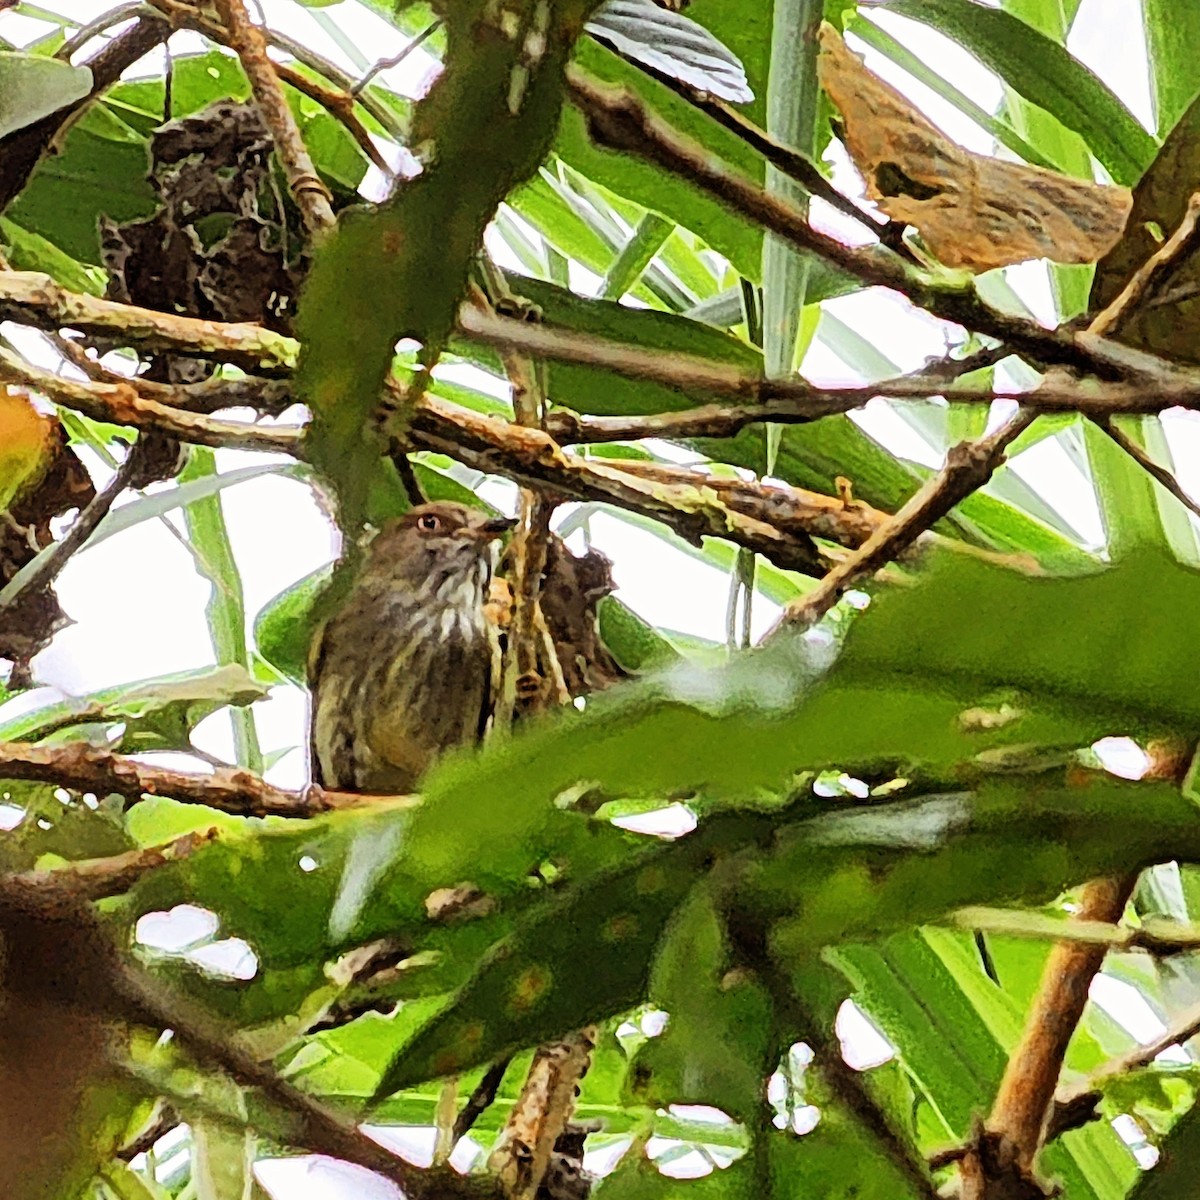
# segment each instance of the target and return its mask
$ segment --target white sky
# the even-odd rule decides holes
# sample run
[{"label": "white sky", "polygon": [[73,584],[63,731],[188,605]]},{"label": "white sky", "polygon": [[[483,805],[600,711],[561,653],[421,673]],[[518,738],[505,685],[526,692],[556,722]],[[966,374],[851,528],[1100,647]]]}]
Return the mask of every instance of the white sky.
[{"label": "white sky", "polygon": [[[212,662],[204,611],[210,585],[196,573],[187,553],[159,522],[147,522],[73,558],[57,583],[61,603],[73,622],[35,662],[37,678],[48,687],[70,695]],[[288,479],[262,478],[226,490],[222,498],[251,618],[269,599],[334,555],[336,538],[303,484]],[[602,513],[591,521],[592,542],[612,558],[621,599],[654,624],[717,640],[723,640],[728,577],[614,517]],[[1128,0],[1083,0],[1069,48],[1108,83],[1147,127],[1154,128],[1139,5]],[[369,48],[370,60],[396,53],[403,42],[391,27],[353,0],[325,9],[305,9],[285,0],[262,0],[266,18],[356,74],[369,63],[346,54],[346,43]],[[827,307],[849,326],[869,331],[879,350],[905,372],[946,351],[944,327],[888,294],[875,290],[833,301]],[[1047,440],[1019,460],[1013,468],[1053,503],[1093,546],[1102,543],[1102,526],[1090,484],[1058,442]],[[989,112],[1002,98],[999,82],[957,46],[924,26],[873,9],[870,16]],[[319,1159],[299,1159],[265,1165],[261,1180],[275,1195],[293,1200],[335,1200],[350,1195],[393,1197],[390,1185],[363,1175],[348,1191],[346,1170]],[[992,140],[949,105],[869,49],[866,63],[916,101],[950,135],[973,150],[993,152]],[[305,719],[304,696],[288,686],[254,708],[264,751],[303,746]],[[941,457],[884,402],[874,402],[858,420],[892,450],[931,467]],[[1184,486],[1200,488],[1200,420],[1174,415],[1166,423]],[[1008,270],[1007,279],[1039,320],[1054,321],[1047,274],[1041,263]],[[1095,996],[1146,1039],[1162,1031],[1157,1017],[1105,983]],[[862,380],[819,340],[805,359],[804,373],[814,381],[853,383]],[[383,79],[398,90],[418,93],[432,62],[420,51]],[[232,753],[228,719],[219,714],[202,725],[196,740],[204,750],[227,757]],[[0,34],[19,44],[44,34],[46,24],[7,13],[0,15]],[[306,756],[297,748],[268,773],[281,786],[302,785]],[[45,5],[85,21],[110,8],[112,0],[59,0]],[[870,1032],[849,1013],[850,1040],[869,1059],[877,1048]],[[221,471],[265,460],[266,456],[222,450],[217,456]],[[775,617],[773,605],[756,595],[753,632],[760,635]],[[179,34],[171,40],[174,54],[192,52],[202,45],[195,35]],[[487,495],[512,511],[514,489],[498,481]],[[35,339],[9,326],[5,332],[46,362]],[[0,719],[31,706],[29,696],[0,709]],[[841,185],[851,174],[841,162],[834,175]],[[572,276],[576,286],[589,287],[585,271]],[[107,474],[99,463],[89,462],[101,483]],[[835,218],[828,217],[829,228],[844,231]]]}]

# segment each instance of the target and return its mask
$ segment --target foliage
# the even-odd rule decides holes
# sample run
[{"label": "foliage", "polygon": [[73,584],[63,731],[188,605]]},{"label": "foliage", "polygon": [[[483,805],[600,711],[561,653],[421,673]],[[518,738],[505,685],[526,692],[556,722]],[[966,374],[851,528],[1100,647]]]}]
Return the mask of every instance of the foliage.
[{"label": "foliage", "polygon": [[[168,521],[206,583],[211,665],[68,698],[28,695],[18,666],[0,689],[0,916],[11,961],[40,964],[0,994],[0,1153],[53,1121],[53,1162],[27,1169],[27,1195],[247,1200],[263,1192],[252,1165],[302,1140],[262,1091],[184,1043],[202,1020],[313,1099],[385,1127],[428,1127],[443,1119],[450,1076],[464,1098],[497,1060],[513,1059],[473,1130],[477,1168],[501,1131],[536,1047],[591,1026],[597,1041],[574,1113],[605,1166],[598,1199],[929,1195],[993,1104],[1039,989],[1050,946],[1021,923],[1032,913],[1067,925],[1085,880],[1143,872],[1121,927],[1194,946],[1200,885],[1194,766],[1200,552],[1189,512],[1126,451],[1171,461],[1161,417],[1042,416],[1011,453],[1056,454],[1090,485],[1106,528],[1102,547],[1087,543],[1054,493],[1006,470],[954,507],[814,628],[739,647],[738,610],[801,601],[815,581],[747,550],[719,485],[768,478],[830,502],[834,515],[900,511],[933,475],[857,414],[583,447],[568,469],[623,480],[625,509],[581,489],[565,521],[583,529],[599,511],[729,575],[729,635],[724,646],[653,625],[612,595],[586,611],[625,680],[440,761],[415,802],[379,798],[288,818],[140,793],[112,774],[96,790],[3,765],[31,747],[73,767],[119,755],[195,755],[199,724],[219,713],[233,728],[232,787],[271,771],[259,705],[273,688],[303,686],[328,563],[255,605],[228,500],[241,485],[268,480],[336,515],[346,546],[421,495],[496,510],[486,471],[538,486],[567,459],[524,429],[525,456],[498,452],[477,429],[511,428],[510,376],[580,418],[643,418],[735,402],[717,376],[788,378],[810,349],[866,382],[901,374],[849,314],[870,280],[789,244],[732,204],[634,151],[603,146],[573,93],[571,70],[624,89],[703,156],[806,206],[810,199],[707,102],[671,80],[669,38],[652,73],[582,32],[594,2],[398,5],[310,0],[306,19],[364,71],[394,47],[365,43],[364,28],[388,28],[396,49],[424,28],[445,69],[415,104],[386,73],[332,104],[355,80],[311,57],[285,89],[293,118],[339,218],[312,246],[294,330],[303,349],[295,387],[313,413],[299,461],[195,444],[179,473],[174,440],[89,537],[89,548]],[[1147,0],[1142,7],[1160,127],[1155,135],[1063,44],[1072,25],[1101,18],[1061,0],[892,0],[879,4],[697,0],[688,14],[743,64],[754,97],[743,113],[829,170],[840,118],[816,90],[815,45],[788,32],[823,16],[924,79],[1025,161],[1136,187],[1128,233],[1094,273],[1093,317],[1193,208],[1200,24],[1185,0]],[[253,94],[237,58],[209,44],[140,66],[87,102],[0,217],[9,265],[96,297],[110,284],[104,217],[127,228],[157,212],[165,182],[147,175],[149,137],[164,122]],[[1094,1082],[1101,1119],[1052,1129],[1032,1183],[1076,1200],[1187,1196],[1197,1159],[1197,1072],[1190,1052],[1109,1074],[1138,1043],[1119,1015],[1089,1004],[1055,1065],[1064,1087]],[[0,396],[0,590],[51,556],[67,486],[52,466],[67,441],[92,463],[117,465],[134,432],[14,388]],[[23,0],[14,7],[46,36],[0,58],[0,169],[20,170],[19,140],[91,92],[94,72],[56,57],[79,24]],[[104,1010],[111,989],[87,924],[77,946],[10,912],[10,887],[47,886],[46,875],[96,900],[105,941],[182,1014],[175,1046],[147,1034],[148,1010]],[[570,356],[541,363],[483,343],[456,320],[462,303],[516,311],[577,346],[598,339],[711,372],[694,388]],[[935,456],[985,429],[981,406],[940,400],[941,386],[993,388],[1001,369],[993,359],[887,411]],[[1104,971],[1174,1029],[1200,984],[1192,955],[1148,959],[1127,941],[1109,952]],[[1187,261],[1119,340],[1194,366],[1197,329]],[[981,113],[957,88],[952,62],[913,56],[928,28],[968,51],[1007,89],[999,112]],[[100,351],[133,346],[158,397],[212,361],[69,320]],[[404,148],[418,165],[381,203],[364,202],[365,136],[388,157]],[[120,1156],[157,1119],[161,1097],[188,1130],[179,1160]],[[1047,267],[1062,323],[1083,309],[1092,268]],[[1106,738],[1141,747],[1150,768],[1136,781],[1106,771]],[[79,1060],[15,1091],[17,1073],[54,1054],[57,1029]],[[967,294],[908,237],[924,293]],[[992,344],[943,321],[947,371]],[[422,425],[421,396],[461,415],[459,443]],[[887,1062],[853,1073],[842,1063],[867,1041],[864,1024],[887,1041]],[[483,901],[458,919],[436,919],[430,898],[466,888]],[[856,549],[806,525],[797,536],[830,566]],[[1025,315],[1002,271],[976,283],[1010,318]],[[186,945],[153,942],[164,912],[196,922]],[[665,479],[684,453],[712,474],[671,493]],[[727,538],[686,536],[699,510],[725,514]],[[298,228],[286,173],[275,170],[281,229]],[[1143,1175],[1130,1147],[1160,1143],[1166,1164]],[[215,382],[239,388],[256,364],[217,365]],[[49,639],[57,629],[31,605],[16,624]],[[993,925],[974,941],[957,913],[984,909]],[[95,892],[97,874],[133,863],[121,886]],[[262,362],[260,384],[291,383],[283,364]],[[164,582],[152,562],[129,572],[148,591]],[[753,528],[794,533],[765,507]],[[196,229],[197,256],[228,234]],[[1018,379],[1047,363],[1002,359]],[[248,972],[228,967],[238,945],[253,957]],[[501,268],[477,265],[484,236]],[[385,379],[392,409],[376,421]]]}]

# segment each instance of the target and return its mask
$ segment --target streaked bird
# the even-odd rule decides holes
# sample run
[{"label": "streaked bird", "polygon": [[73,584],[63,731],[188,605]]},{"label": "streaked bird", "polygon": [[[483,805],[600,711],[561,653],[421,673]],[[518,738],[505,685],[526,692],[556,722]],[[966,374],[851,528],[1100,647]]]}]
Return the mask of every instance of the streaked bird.
[{"label": "streaked bird", "polygon": [[310,748],[314,783],[330,789],[396,794],[414,791],[421,777],[442,752],[480,740],[489,716],[495,643],[484,613],[494,563],[496,539],[515,524],[512,520],[492,518],[454,502],[424,504],[385,524],[368,547],[364,561],[342,605],[315,636],[309,663],[311,698]]}]

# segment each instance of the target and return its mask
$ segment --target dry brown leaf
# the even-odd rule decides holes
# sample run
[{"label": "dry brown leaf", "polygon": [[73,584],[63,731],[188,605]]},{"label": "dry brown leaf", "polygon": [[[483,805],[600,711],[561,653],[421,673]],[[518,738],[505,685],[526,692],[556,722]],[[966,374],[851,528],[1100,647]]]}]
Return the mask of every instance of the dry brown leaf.
[{"label": "dry brown leaf", "polygon": [[[1158,251],[1184,218],[1191,194],[1200,187],[1200,100],[1196,100],[1179,120],[1152,163],[1135,187],[1132,216],[1124,236],[1097,267],[1088,310],[1097,314],[1115,300],[1143,264]],[[1107,334],[1124,343],[1185,364],[1200,363],[1200,255],[1193,252],[1180,254],[1171,267],[1160,274],[1153,285]]]},{"label": "dry brown leaf", "polygon": [[966,150],[949,139],[899,93],[868,70],[831,25],[823,25],[820,34],[819,76],[823,87],[842,115],[842,141],[865,179],[868,195],[891,217],[917,228],[931,252],[946,266],[981,271],[1042,257],[1061,263],[1090,263],[1102,257],[1117,241],[1125,227],[1132,203],[1129,189],[1078,180],[1042,168],[1007,162]]}]

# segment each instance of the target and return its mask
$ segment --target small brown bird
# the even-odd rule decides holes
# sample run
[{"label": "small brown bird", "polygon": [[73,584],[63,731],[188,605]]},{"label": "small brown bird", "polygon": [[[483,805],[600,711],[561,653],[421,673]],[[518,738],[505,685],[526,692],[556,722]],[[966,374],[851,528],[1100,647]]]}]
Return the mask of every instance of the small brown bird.
[{"label": "small brown bird", "polygon": [[422,505],[385,524],[366,551],[365,561],[342,606],[315,637],[309,664],[312,714],[310,737],[313,781],[323,787],[339,790],[399,794],[415,790],[419,779],[442,752],[480,740],[489,713],[494,640],[484,614],[493,565],[495,539],[515,525],[510,519],[492,519],[459,503],[441,502]]}]

